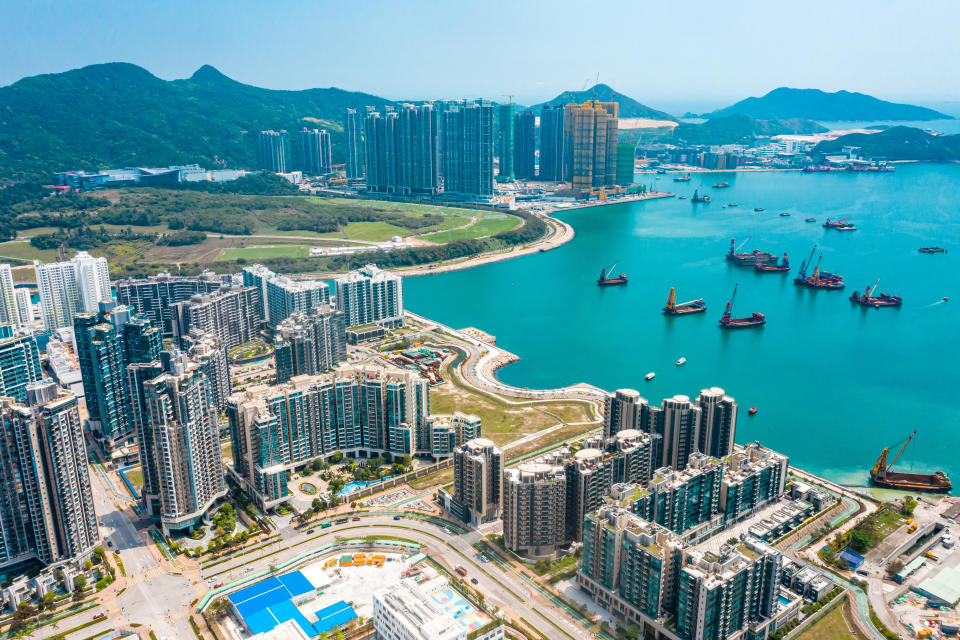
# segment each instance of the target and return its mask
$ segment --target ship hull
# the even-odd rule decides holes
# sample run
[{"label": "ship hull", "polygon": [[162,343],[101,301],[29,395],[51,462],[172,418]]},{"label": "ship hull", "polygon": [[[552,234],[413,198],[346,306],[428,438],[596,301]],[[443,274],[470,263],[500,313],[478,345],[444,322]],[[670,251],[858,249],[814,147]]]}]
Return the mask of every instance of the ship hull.
[{"label": "ship hull", "polygon": [[750,318],[746,318],[742,319],[733,319],[727,322],[719,321],[719,327],[723,329],[742,329],[757,328],[761,327],[765,324],[765,320],[757,320]]},{"label": "ship hull", "polygon": [[596,282],[598,286],[607,286],[626,285],[628,281],[626,278],[616,278],[612,279],[600,279]]},{"label": "ship hull", "polygon": [[748,254],[726,254],[726,260],[737,266],[753,267],[757,264],[764,265],[777,265],[779,260],[779,256],[762,252],[756,254],[752,253]]},{"label": "ship hull", "polygon": [[871,473],[872,481],[874,486],[898,490],[937,493],[949,493],[952,489],[952,482],[943,474],[919,474],[890,472],[888,471],[883,479],[879,479]]},{"label": "ship hull", "polygon": [[818,282],[812,280],[812,278],[795,278],[793,282],[797,285],[813,289],[836,290],[844,289],[845,284],[841,281],[825,281],[822,279]]},{"label": "ship hull", "polygon": [[705,312],[707,306],[703,306],[677,307],[672,309],[664,308],[663,313],[669,316],[675,316],[686,315]]}]

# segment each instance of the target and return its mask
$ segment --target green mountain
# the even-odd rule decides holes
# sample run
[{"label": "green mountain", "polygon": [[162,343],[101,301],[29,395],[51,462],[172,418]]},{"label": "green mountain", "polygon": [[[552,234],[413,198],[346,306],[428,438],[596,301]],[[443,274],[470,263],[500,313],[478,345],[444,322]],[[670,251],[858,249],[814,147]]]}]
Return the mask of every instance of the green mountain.
[{"label": "green mountain", "polygon": [[863,157],[892,160],[949,161],[960,161],[960,135],[951,135],[947,136],[933,135],[919,129],[908,127],[894,127],[877,133],[869,134],[858,133],[845,135],[832,140],[827,140],[820,143],[813,149],[813,153],[829,153],[838,152],[845,146],[861,146]]},{"label": "green mountain", "polygon": [[952,119],[950,116],[925,107],[888,102],[865,94],[845,91],[830,93],[815,89],[800,89],[780,87],[761,97],[750,97],[731,106],[703,115],[707,118],[736,114],[744,114],[760,119],[772,120],[794,118],[801,118],[822,121],[919,120]]},{"label": "green mountain", "polygon": [[752,144],[756,139],[783,134],[806,134],[826,132],[826,128],[813,121],[801,119],[773,120],[760,120],[744,115],[731,115],[711,119],[701,124],[681,122],[673,131],[671,135],[661,138],[662,141],[676,142],[681,140],[687,144],[706,145],[741,144]]},{"label": "green mountain", "polygon": [[604,102],[619,102],[619,118],[645,118],[661,120],[677,121],[678,119],[671,115],[644,105],[629,97],[614,90],[606,84],[598,84],[591,88],[583,91],[565,91],[549,101],[530,107],[532,110],[539,111],[546,105],[558,105],[572,103],[581,103],[594,99]]},{"label": "green mountain", "polygon": [[164,81],[140,67],[123,62],[90,66],[62,73],[29,77],[0,89],[0,182],[50,174],[60,170],[197,163],[207,167],[256,168],[256,134],[263,129],[286,129],[291,132],[292,157],[296,168],[300,142],[295,132],[304,126],[326,128],[332,135],[334,162],[342,161],[342,122],[344,108],[382,107],[393,102],[375,96],[333,88],[296,91],[269,90],[236,82],[209,66],[203,66],[188,79]]}]

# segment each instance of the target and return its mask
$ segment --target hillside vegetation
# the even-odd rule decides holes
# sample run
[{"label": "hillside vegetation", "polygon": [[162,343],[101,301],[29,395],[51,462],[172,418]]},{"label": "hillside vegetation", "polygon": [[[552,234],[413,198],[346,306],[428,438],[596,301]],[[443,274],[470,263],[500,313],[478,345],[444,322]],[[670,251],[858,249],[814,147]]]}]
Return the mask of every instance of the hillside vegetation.
[{"label": "hillside vegetation", "polygon": [[749,97],[730,106],[704,115],[705,119],[738,114],[747,115],[758,119],[777,120],[796,118],[823,121],[917,120],[952,119],[952,117],[928,108],[885,101],[866,94],[846,91],[826,92],[816,89],[799,89],[783,87],[771,91],[762,97]]},{"label": "hillside vegetation", "polygon": [[604,102],[619,102],[619,118],[646,118],[659,120],[678,121],[675,117],[665,112],[654,109],[639,102],[630,97],[616,91],[606,84],[598,84],[591,88],[583,91],[565,91],[549,101],[530,107],[532,110],[539,111],[546,105],[556,105],[572,103],[581,103],[594,99]]},{"label": "hillside vegetation", "polygon": [[906,127],[895,127],[880,132],[869,134],[860,133],[847,135],[819,143],[814,149],[814,153],[829,153],[838,152],[845,146],[861,146],[863,156],[873,158],[891,160],[944,161],[960,161],[960,135],[936,136],[916,128]]},{"label": "hillside vegetation", "polygon": [[0,184],[63,170],[198,163],[204,167],[256,168],[256,136],[261,129],[286,129],[291,132],[292,155],[295,167],[299,151],[298,130],[304,126],[326,128],[332,135],[334,162],[343,162],[342,120],[345,108],[382,107],[393,102],[375,96],[333,88],[296,91],[278,91],[249,86],[230,79],[212,67],[204,65],[188,79],[166,81],[133,64],[113,63],[94,65],[62,73],[29,77],[0,89]]},{"label": "hillside vegetation", "polygon": [[689,123],[680,123],[664,141],[677,142],[682,141],[688,144],[704,145],[751,144],[758,138],[784,134],[806,134],[826,132],[826,128],[813,121],[800,119],[780,120],[760,120],[744,115],[732,115],[710,119],[701,124]]}]

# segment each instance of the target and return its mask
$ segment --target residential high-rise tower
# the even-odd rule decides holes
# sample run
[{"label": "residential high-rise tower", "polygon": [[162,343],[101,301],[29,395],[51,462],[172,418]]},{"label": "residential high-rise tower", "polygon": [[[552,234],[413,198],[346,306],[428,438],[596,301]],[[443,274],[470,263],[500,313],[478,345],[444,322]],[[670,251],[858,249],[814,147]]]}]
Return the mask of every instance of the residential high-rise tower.
[{"label": "residential high-rise tower", "polygon": [[611,186],[615,185],[619,105],[615,102],[602,102],[591,100],[581,104],[565,104],[564,122],[566,141],[565,153],[566,157],[565,165],[575,192],[589,190],[595,187]]},{"label": "residential high-rise tower", "polygon": [[514,121],[514,161],[513,166],[516,178],[523,180],[532,180],[536,178],[536,116],[531,110],[516,114]]},{"label": "residential high-rise tower", "polygon": [[313,175],[322,175],[328,173],[332,170],[331,149],[331,140],[330,135],[325,129],[311,129],[303,128],[300,133],[301,157],[301,169],[304,174]]},{"label": "residential high-rise tower", "polygon": [[565,163],[567,145],[565,125],[565,105],[545,105],[541,111],[540,120],[540,141],[539,180],[558,182],[568,180],[569,176]]},{"label": "residential high-rise tower", "polygon": [[485,438],[477,438],[469,441],[456,449],[454,455],[454,497],[464,508],[468,522],[475,526],[497,519],[500,513],[501,503],[501,487],[503,479],[503,455],[500,449],[491,441]]},{"label": "residential high-rise tower", "polygon": [[507,181],[514,179],[514,157],[515,151],[514,128],[514,107],[512,103],[498,105],[498,116],[499,126],[497,140],[497,147],[499,162],[499,169],[498,180]]},{"label": "residential high-rise tower", "polygon": [[344,128],[346,147],[346,176],[348,180],[362,179],[364,175],[364,157],[363,120],[360,114],[354,109],[348,108],[345,113]]},{"label": "residential high-rise tower", "polygon": [[278,173],[288,173],[291,169],[289,133],[285,130],[278,131],[268,130],[259,132],[258,141],[258,165],[260,169]]}]

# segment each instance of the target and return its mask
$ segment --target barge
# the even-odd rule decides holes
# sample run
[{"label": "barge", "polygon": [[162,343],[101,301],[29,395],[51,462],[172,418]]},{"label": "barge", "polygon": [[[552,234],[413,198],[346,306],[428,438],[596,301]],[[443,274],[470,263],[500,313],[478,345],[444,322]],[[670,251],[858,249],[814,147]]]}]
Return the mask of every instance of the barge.
[{"label": "barge", "polygon": [[677,316],[698,313],[706,311],[706,306],[702,298],[686,302],[680,303],[676,303],[675,288],[671,287],[665,307],[663,309],[663,314],[671,316]]},{"label": "barge", "polygon": [[871,481],[875,486],[898,490],[920,492],[946,493],[952,490],[952,484],[948,476],[943,471],[936,471],[931,474],[907,473],[889,471],[918,431],[914,430],[907,438],[894,459],[888,465],[887,460],[889,448],[885,447],[870,473]]},{"label": "barge", "polygon": [[719,322],[719,327],[725,329],[741,329],[762,327],[765,323],[765,318],[764,314],[758,312],[754,312],[748,317],[744,317],[736,318],[732,316],[732,311],[735,301],[738,285],[736,285],[730,300],[726,304],[725,310]]}]

